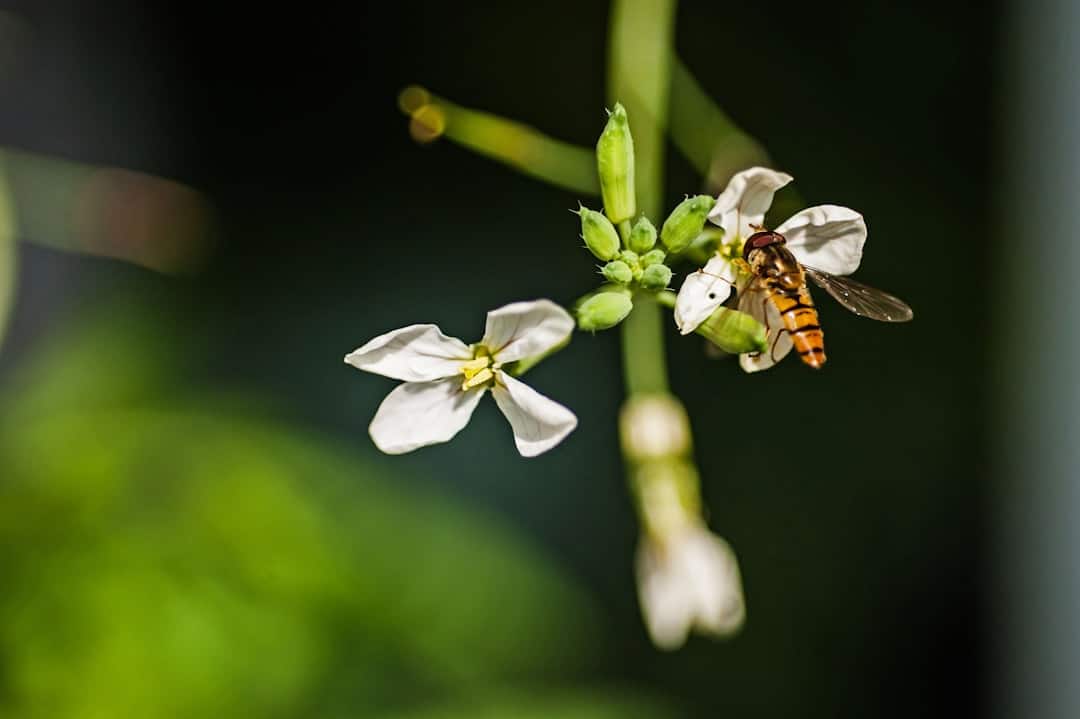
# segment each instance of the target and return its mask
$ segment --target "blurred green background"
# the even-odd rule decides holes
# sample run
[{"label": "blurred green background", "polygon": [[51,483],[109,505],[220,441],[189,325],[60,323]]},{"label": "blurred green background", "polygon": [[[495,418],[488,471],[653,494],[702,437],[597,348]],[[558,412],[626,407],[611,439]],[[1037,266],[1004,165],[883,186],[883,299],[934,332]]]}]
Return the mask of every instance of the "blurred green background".
[{"label": "blurred green background", "polygon": [[[680,3],[675,46],[701,83],[738,124],[762,142],[808,202],[848,204],[865,214],[871,232],[858,278],[904,297],[917,312],[910,326],[867,323],[822,300],[831,360],[820,374],[789,360],[766,374],[745,377],[733,361],[706,359],[700,342],[668,332],[673,387],[691,413],[711,525],[739,554],[749,609],[745,630],[723,644],[696,638],[676,654],[652,648],[640,621],[632,570],[637,527],[620,466],[614,420],[622,390],[616,332],[581,337],[530,374],[530,384],[574,408],[581,426],[557,451],[524,462],[491,402],[453,443],[390,459],[375,452],[365,428],[391,381],[356,373],[340,357],[376,334],[414,322],[437,322],[449,335],[479,338],[486,309],[543,295],[567,304],[595,284],[593,261],[579,248],[573,194],[543,185],[445,142],[416,146],[394,102],[399,89],[416,81],[457,102],[521,120],[563,140],[591,146],[604,121],[606,3],[366,4],[346,14],[300,7],[280,10],[73,1],[8,3],[0,28],[0,143],[26,153],[167,176],[199,191],[202,205],[154,203],[133,190],[96,215],[38,165],[10,175],[20,221],[18,292],[0,369],[0,714],[13,717],[222,716],[313,717],[885,717],[981,715],[985,683],[983,374],[987,261],[977,248],[987,234],[996,9],[935,3]],[[91,212],[116,255],[169,235],[195,266],[177,275],[53,248]],[[666,206],[704,188],[688,162],[670,152]],[[776,410],[801,431],[777,431]],[[185,221],[207,232],[169,234]]]}]

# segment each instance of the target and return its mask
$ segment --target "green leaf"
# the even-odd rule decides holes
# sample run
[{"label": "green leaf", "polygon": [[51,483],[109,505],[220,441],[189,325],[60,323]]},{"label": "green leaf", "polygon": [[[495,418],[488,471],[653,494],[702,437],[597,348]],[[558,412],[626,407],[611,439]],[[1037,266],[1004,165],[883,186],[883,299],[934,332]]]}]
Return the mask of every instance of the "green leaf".
[{"label": "green leaf", "polygon": [[0,570],[6,582],[0,597],[0,714],[13,717],[310,716],[394,708],[402,697],[470,696],[482,687],[528,677],[549,682],[587,667],[597,651],[600,618],[580,590],[502,520],[456,501],[396,469],[401,461],[365,459],[356,452],[241,409],[239,403],[184,387],[161,357],[178,354],[156,331],[113,308],[103,325],[91,323],[57,339],[53,350],[32,358],[0,401]]}]

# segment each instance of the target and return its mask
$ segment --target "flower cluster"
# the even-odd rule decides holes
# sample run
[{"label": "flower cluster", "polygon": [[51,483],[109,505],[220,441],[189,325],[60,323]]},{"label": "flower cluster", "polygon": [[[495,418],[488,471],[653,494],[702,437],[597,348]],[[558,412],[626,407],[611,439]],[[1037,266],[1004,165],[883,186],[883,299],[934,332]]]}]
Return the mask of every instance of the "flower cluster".
[{"label": "flower cluster", "polygon": [[[821,337],[804,279],[810,277],[854,313],[891,321],[910,319],[910,309],[896,298],[839,278],[858,268],[867,230],[861,214],[840,206],[822,205],[798,212],[771,232],[764,232],[765,216],[777,191],[792,181],[791,175],[757,166],[736,174],[719,196],[687,196],[657,228],[651,219],[638,213],[634,185],[634,146],[625,109],[616,104],[595,147],[603,210],[578,207],[582,238],[588,251],[600,262],[601,285],[575,303],[572,314],[548,299],[513,303],[488,313],[484,337],[471,345],[443,334],[435,324],[416,324],[381,335],[346,356],[345,361],[356,368],[403,381],[383,401],[369,427],[376,447],[393,455],[449,440],[462,430],[488,389],[510,424],[519,454],[532,458],[558,445],[578,425],[574,413],[516,379],[536,363],[567,345],[574,328],[594,333],[620,325],[643,303],[669,306],[682,335],[697,332],[723,351],[740,355],[740,365],[749,373],[770,367],[812,332]],[[635,570],[645,623],[656,646],[679,647],[693,630],[719,637],[736,631],[744,621],[745,607],[737,561],[729,545],[707,529],[692,453],[690,423],[680,402],[663,389],[663,379],[656,388],[633,386],[620,415],[620,438],[642,531]],[[669,291],[673,262],[704,250],[711,256],[702,268],[686,276],[677,295]],[[626,329],[627,352],[651,351],[662,368],[662,347],[633,347]],[[740,299],[738,309],[726,306],[733,293]]]}]

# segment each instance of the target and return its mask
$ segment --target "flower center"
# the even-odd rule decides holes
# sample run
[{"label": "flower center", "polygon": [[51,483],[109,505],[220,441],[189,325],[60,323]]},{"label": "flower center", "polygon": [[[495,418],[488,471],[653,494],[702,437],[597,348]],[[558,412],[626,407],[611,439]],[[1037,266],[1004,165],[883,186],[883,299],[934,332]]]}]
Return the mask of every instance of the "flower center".
[{"label": "flower center", "polygon": [[723,257],[729,261],[742,258],[742,254],[744,241],[741,237],[735,236],[730,241],[721,244],[718,248],[718,253]]},{"label": "flower center", "polygon": [[462,363],[461,370],[464,380],[462,386],[462,390],[468,390],[484,386],[496,378],[496,373],[501,367],[501,363],[495,361],[487,348],[478,344],[474,349],[474,359]]}]

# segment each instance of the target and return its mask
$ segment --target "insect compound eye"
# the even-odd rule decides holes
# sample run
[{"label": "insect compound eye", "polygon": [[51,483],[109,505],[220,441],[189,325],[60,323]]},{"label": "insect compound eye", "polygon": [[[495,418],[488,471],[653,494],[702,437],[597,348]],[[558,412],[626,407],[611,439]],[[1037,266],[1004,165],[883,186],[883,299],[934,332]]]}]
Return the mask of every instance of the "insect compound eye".
[{"label": "insect compound eye", "polygon": [[748,259],[751,252],[772,243],[771,232],[755,232],[745,241],[743,251],[744,259]]}]

